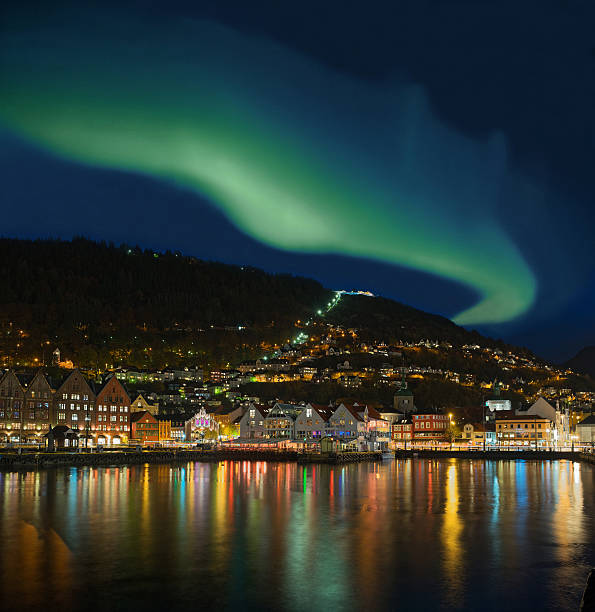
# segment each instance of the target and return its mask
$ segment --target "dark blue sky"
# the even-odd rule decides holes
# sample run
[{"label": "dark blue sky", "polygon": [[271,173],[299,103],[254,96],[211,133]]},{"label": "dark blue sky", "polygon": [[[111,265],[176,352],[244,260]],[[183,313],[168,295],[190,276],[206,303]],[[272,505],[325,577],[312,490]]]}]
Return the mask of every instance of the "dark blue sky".
[{"label": "dark blue sky", "polygon": [[[506,165],[532,184],[523,196],[498,200],[497,218],[528,264],[537,282],[536,298],[529,311],[507,324],[475,326],[485,333],[527,346],[550,359],[566,359],[583,346],[595,343],[595,271],[592,229],[595,218],[595,39],[592,34],[595,10],[588,2],[418,2],[384,3],[144,2],[130,3],[128,14],[142,26],[166,30],[176,24],[209,19],[254,39],[271,41],[311,62],[377,90],[393,82],[413,83],[423,89],[433,116],[469,142],[483,142],[497,132],[506,144]],[[29,141],[7,121],[0,133],[3,236],[68,238],[77,235],[162,249],[170,248],[201,257],[315,277],[331,288],[365,288],[432,312],[452,316],[474,303],[475,293],[464,285],[424,272],[353,256],[305,254],[275,249],[240,231],[206,195],[142,174],[81,164],[63,158]],[[35,26],[52,17],[53,7],[41,5],[17,11],[5,6],[0,33],[12,34],[32,25],[27,52],[42,57],[51,41],[35,41]],[[11,76],[17,68],[8,53],[1,53],[0,76]],[[303,104],[313,105],[315,98],[310,91]],[[93,15],[91,7],[72,9]],[[109,3],[101,3],[95,10],[104,12]]]}]

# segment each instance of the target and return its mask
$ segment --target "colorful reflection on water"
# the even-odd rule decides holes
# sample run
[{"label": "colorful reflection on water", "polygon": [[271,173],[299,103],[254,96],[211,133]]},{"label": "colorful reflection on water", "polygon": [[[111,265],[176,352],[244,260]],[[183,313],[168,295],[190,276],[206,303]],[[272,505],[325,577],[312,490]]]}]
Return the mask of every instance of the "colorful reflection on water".
[{"label": "colorful reflection on water", "polygon": [[0,609],[120,610],[143,609],[236,608],[244,610],[305,609],[352,610],[391,609],[412,610],[576,610],[589,568],[595,563],[595,468],[571,462],[505,462],[408,460],[341,466],[232,462],[57,470],[23,473],[0,473]]}]

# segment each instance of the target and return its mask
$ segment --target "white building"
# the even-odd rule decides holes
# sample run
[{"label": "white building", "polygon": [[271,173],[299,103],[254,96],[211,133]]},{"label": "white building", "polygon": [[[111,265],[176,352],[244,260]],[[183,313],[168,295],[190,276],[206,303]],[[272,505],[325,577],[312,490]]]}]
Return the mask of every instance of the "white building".
[{"label": "white building", "polygon": [[595,445],[595,414],[592,414],[581,421],[577,424],[576,429],[577,434],[579,443],[586,444]]}]

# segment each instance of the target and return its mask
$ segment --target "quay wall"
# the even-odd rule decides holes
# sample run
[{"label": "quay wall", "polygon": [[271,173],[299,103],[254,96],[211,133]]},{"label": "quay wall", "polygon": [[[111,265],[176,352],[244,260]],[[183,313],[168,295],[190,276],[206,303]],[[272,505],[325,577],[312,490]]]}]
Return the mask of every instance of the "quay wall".
[{"label": "quay wall", "polygon": [[220,449],[214,450],[172,450],[165,451],[95,452],[91,453],[71,452],[7,453],[0,451],[0,469],[5,471],[56,467],[101,466],[117,466],[197,461],[203,462],[228,460],[247,461],[287,462],[340,464],[356,462],[382,460],[382,453],[348,453],[306,454],[293,451],[239,450]]},{"label": "quay wall", "polygon": [[395,450],[395,458],[447,458],[470,459],[499,460],[558,460],[562,459],[589,462],[595,464],[595,455],[589,453],[585,453],[566,451],[530,451],[476,450],[472,451],[464,450]]}]

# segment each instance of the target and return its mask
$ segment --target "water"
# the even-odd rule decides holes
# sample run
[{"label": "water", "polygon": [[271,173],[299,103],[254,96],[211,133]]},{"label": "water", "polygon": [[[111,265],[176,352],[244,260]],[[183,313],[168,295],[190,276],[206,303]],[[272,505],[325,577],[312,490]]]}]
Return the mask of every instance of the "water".
[{"label": "water", "polygon": [[0,610],[192,610],[196,609],[285,610],[576,610],[588,571],[595,562],[595,467],[571,462],[406,460],[352,465],[346,467],[238,462],[47,470],[36,473],[0,473]]}]

